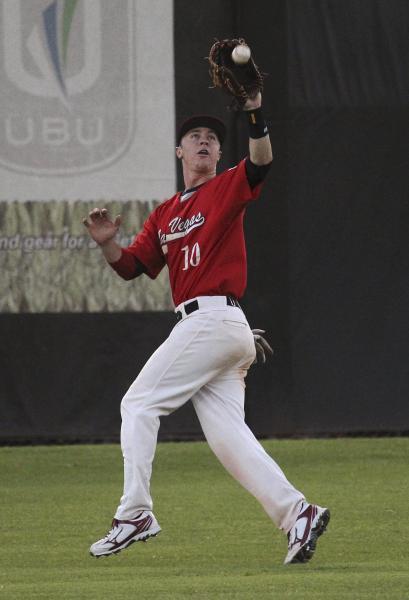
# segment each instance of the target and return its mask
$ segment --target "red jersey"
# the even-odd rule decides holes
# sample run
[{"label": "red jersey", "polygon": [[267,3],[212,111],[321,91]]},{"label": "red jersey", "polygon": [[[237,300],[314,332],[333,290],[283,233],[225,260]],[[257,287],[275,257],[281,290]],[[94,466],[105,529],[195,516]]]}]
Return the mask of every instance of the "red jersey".
[{"label": "red jersey", "polygon": [[258,197],[262,183],[251,189],[248,182],[245,169],[244,159],[238,165],[209,180],[190,193],[178,193],[158,206],[147,219],[142,230],[135,238],[132,244],[122,252],[122,258],[111,266],[123,275],[133,262],[129,260],[133,254],[145,267],[147,273],[153,280],[167,263],[173,299],[175,306],[196,296],[230,295],[239,298],[244,294],[247,281],[247,265],[243,226],[243,218],[247,204]]}]

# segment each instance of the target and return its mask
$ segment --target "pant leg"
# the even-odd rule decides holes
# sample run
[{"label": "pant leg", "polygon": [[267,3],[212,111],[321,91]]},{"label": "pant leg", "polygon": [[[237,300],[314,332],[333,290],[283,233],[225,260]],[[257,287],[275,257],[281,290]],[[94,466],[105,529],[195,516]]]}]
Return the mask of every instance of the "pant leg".
[{"label": "pant leg", "polygon": [[[150,493],[150,480],[157,439],[160,417],[169,414],[184,404],[204,385],[232,364],[240,363],[242,356],[254,351],[254,343],[250,332],[244,339],[240,339],[237,327],[230,336],[223,325],[223,317],[240,314],[238,318],[245,320],[238,308],[226,307],[226,310],[203,313],[196,312],[176,325],[167,339],[150,358],[122,400],[121,409],[122,422],[121,433],[121,443],[124,460],[124,492],[115,515],[116,519],[132,519],[139,510],[152,510],[152,499]],[[248,325],[244,322],[241,326],[248,329]]]},{"label": "pant leg", "polygon": [[269,516],[277,526],[287,532],[293,525],[299,512],[304,496],[286,478],[282,470],[263,448],[244,421],[244,379],[242,370],[234,368],[220,374],[196,392],[192,401],[203,430],[209,445],[219,460],[230,474],[259,501]]}]

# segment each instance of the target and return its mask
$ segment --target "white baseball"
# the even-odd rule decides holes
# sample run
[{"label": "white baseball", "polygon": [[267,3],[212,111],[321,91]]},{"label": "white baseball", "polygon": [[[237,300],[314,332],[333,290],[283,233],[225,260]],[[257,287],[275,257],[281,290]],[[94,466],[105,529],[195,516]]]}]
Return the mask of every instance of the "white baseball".
[{"label": "white baseball", "polygon": [[249,60],[251,55],[251,52],[249,46],[242,44],[236,46],[235,47],[232,52],[232,60],[233,60],[235,64],[242,65],[246,64]]}]

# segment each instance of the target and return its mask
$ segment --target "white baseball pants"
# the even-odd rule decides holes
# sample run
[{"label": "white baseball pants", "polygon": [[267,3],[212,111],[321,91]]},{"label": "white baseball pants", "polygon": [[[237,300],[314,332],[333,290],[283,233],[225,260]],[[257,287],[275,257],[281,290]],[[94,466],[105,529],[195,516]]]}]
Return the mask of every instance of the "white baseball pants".
[{"label": "white baseball pants", "polygon": [[122,520],[131,519],[141,510],[153,511],[150,491],[150,481],[159,425],[159,417],[170,414],[191,399],[209,446],[229,473],[259,501],[275,524],[286,532],[292,527],[299,513],[304,496],[291,485],[279,467],[262,447],[244,421],[245,376],[256,354],[252,332],[241,309],[227,305],[225,296],[198,297],[199,309],[187,316],[182,305],[175,310],[181,310],[183,317],[175,326],[167,339],[152,355],[122,400],[121,409],[122,420],[121,443],[124,460],[124,492],[114,518]]}]

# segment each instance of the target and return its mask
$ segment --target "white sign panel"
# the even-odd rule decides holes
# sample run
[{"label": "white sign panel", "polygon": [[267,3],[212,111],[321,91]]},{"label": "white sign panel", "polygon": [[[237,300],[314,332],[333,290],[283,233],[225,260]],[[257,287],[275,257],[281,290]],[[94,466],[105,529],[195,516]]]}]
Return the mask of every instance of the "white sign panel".
[{"label": "white sign panel", "polygon": [[174,147],[173,29],[172,2],[163,0],[1,0],[0,23],[1,50],[0,55],[0,200],[91,200],[99,198],[140,199],[164,198],[172,194],[175,186]]}]

